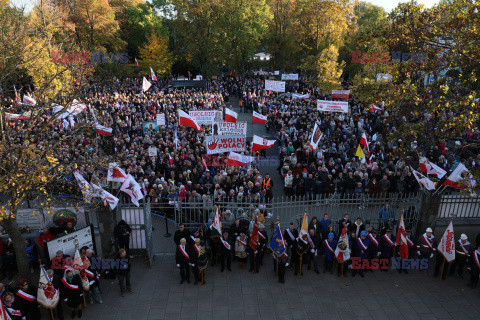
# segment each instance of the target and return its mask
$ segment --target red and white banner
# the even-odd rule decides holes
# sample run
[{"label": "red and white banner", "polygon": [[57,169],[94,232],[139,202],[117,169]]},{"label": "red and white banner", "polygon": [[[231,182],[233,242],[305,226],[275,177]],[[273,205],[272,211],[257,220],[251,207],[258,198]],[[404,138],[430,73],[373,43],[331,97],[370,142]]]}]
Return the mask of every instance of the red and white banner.
[{"label": "red and white banner", "polygon": [[349,241],[347,233],[346,226],[344,226],[340,237],[335,250],[335,256],[336,256],[339,263],[341,263],[350,259],[350,254]]},{"label": "red and white banner", "polygon": [[449,186],[459,189],[470,189],[476,186],[476,182],[473,178],[473,176],[465,166],[461,162],[454,171],[450,175],[442,185]]},{"label": "red and white banner", "polygon": [[145,92],[150,88],[152,84],[144,77],[143,78],[142,88],[143,92]]},{"label": "red and white banner", "polygon": [[232,110],[228,108],[225,108],[225,121],[228,122],[236,123],[238,115],[238,113],[237,113]]},{"label": "red and white banner", "polygon": [[36,101],[35,99],[34,99],[30,96],[26,94],[23,97],[23,104],[31,106],[35,106],[37,102]]},{"label": "red and white banner", "polygon": [[25,120],[30,118],[31,117],[31,113],[30,111],[22,114],[19,114],[5,113],[5,119],[6,121],[10,121]]},{"label": "red and white banner", "polygon": [[152,82],[153,81],[158,81],[156,76],[151,66],[150,68],[150,73]]},{"label": "red and white banner", "polygon": [[314,152],[317,150],[318,146],[322,138],[323,134],[320,129],[320,128],[316,122],[315,124],[312,136],[310,142],[310,147]]},{"label": "red and white banner", "polygon": [[93,188],[95,191],[95,195],[103,200],[105,206],[109,205],[112,210],[118,205],[119,199],[115,196],[98,186],[92,183]]},{"label": "red and white banner", "polygon": [[203,130],[199,124],[188,114],[183,111],[184,110],[178,109],[179,115],[179,125],[186,126],[193,128],[198,131],[203,131]]},{"label": "red and white banner", "polygon": [[134,61],[136,66],[139,68],[139,64],[137,59],[135,57]]},{"label": "red and white banner", "polygon": [[332,98],[347,99],[349,98],[350,90],[332,90]]},{"label": "red and white banner", "polygon": [[348,102],[340,101],[335,101],[317,100],[317,109],[318,111],[329,112],[335,112],[348,113],[349,111],[349,107]]},{"label": "red and white banner", "polygon": [[435,190],[435,184],[431,180],[424,176],[423,175],[412,168],[411,169],[413,174],[419,185],[423,187],[427,190]]},{"label": "red and white banner", "polygon": [[95,125],[96,132],[97,134],[102,135],[111,136],[113,131],[112,128],[108,128],[98,124]]},{"label": "red and white banner", "polygon": [[441,240],[437,248],[439,252],[441,252],[444,256],[447,262],[451,262],[456,259],[455,258],[455,243],[453,227],[453,223],[451,220],[450,223],[445,231]]},{"label": "red and white banner", "polygon": [[256,157],[244,155],[233,152],[230,152],[229,156],[227,158],[227,165],[239,167],[245,165],[246,165],[254,161]]},{"label": "red and white banner", "polygon": [[254,111],[253,110],[253,115],[252,122],[255,123],[265,124],[267,120],[267,116],[265,116],[261,114]]},{"label": "red and white banner", "polygon": [[215,154],[227,152],[241,152],[245,151],[246,137],[242,135],[215,135],[211,136],[207,136],[205,140],[206,142],[206,146],[207,154]]},{"label": "red and white banner", "polygon": [[375,105],[372,105],[372,106],[369,110],[370,113],[374,113],[374,112],[383,110],[383,108],[381,108]]},{"label": "red and white banner", "polygon": [[444,177],[447,172],[443,169],[433,163],[432,163],[425,157],[420,157],[419,159],[421,172],[426,174],[428,175],[432,175],[436,176],[440,179]]},{"label": "red and white banner", "polygon": [[130,174],[128,174],[126,179],[122,185],[120,189],[122,191],[128,194],[131,198],[132,203],[139,207],[139,200],[143,199],[144,197],[140,186]]},{"label": "red and white banner", "polygon": [[213,134],[216,135],[228,135],[226,134],[235,135],[241,135],[246,136],[247,132],[247,123],[245,122],[239,122],[233,123],[229,122],[225,122],[221,121],[223,122],[214,123],[213,128]]},{"label": "red and white banner", "polygon": [[252,146],[252,151],[257,151],[265,149],[272,148],[276,140],[268,140],[258,136],[254,135],[253,137]]},{"label": "red and white banner", "polygon": [[189,111],[189,116],[200,125],[213,125],[215,121],[216,122],[219,122],[223,120],[223,115],[222,111],[218,110],[196,110],[192,111]]},{"label": "red and white banner", "polygon": [[107,177],[107,181],[121,182],[122,183],[124,182],[127,176],[127,175],[123,169],[121,169],[115,162],[113,163],[109,163],[109,167]]},{"label": "red and white banner", "polygon": [[402,211],[397,234],[396,238],[396,242],[397,246],[401,246],[399,248],[399,252],[402,259],[407,259],[408,257],[408,243],[405,226],[404,221],[404,215]]},{"label": "red and white banner", "polygon": [[0,299],[0,319],[3,320],[11,320],[10,316],[7,313],[4,305],[2,299]]}]

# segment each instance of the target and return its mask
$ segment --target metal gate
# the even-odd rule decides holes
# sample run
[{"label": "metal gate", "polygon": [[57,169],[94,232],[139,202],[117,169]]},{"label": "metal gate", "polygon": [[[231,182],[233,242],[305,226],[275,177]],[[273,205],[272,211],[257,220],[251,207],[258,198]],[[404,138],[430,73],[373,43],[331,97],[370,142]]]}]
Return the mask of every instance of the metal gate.
[{"label": "metal gate", "polygon": [[201,202],[186,202],[176,203],[174,207],[176,227],[181,223],[189,227],[197,224],[208,225],[212,222],[215,212],[215,207],[219,205],[222,212],[222,223],[229,226],[235,218],[251,219],[256,209],[260,209],[266,218],[266,224],[272,226],[274,222],[280,222],[285,228],[290,222],[294,222],[297,226],[301,223],[304,211],[308,213],[310,219],[315,216],[319,219],[323,218],[324,214],[328,214],[335,228],[338,220],[345,214],[349,214],[351,221],[359,217],[368,225],[372,225],[377,228],[381,220],[379,216],[380,211],[388,204],[390,216],[387,218],[391,228],[397,223],[402,212],[404,213],[406,227],[415,231],[417,226],[422,198],[421,193],[405,197],[393,195],[386,197],[376,197],[372,198],[367,196],[359,197],[341,197],[337,194],[331,195],[320,195],[314,198],[298,197],[294,198],[280,197],[275,198],[269,203],[224,202],[220,201],[214,202],[207,198]]},{"label": "metal gate", "polygon": [[130,250],[135,252],[135,251],[145,255],[148,259],[149,264],[151,267],[154,255],[153,250],[151,209],[150,200],[146,202],[142,203],[140,207],[123,205],[116,208],[121,212],[117,216],[119,220],[124,219],[126,223],[130,225],[132,231],[130,237]]}]

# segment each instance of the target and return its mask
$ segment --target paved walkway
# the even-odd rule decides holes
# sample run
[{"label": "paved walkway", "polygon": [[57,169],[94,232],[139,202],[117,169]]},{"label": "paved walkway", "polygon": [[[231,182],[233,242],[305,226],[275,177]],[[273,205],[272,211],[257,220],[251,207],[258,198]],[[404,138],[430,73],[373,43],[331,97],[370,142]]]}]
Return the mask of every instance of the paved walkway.
[{"label": "paved walkway", "polygon": [[120,297],[118,285],[115,281],[101,280],[104,304],[87,305],[83,319],[122,320],[133,319],[138,320],[149,319],[229,319],[233,320],[248,319],[427,319],[478,319],[480,311],[480,288],[473,290],[466,286],[467,281],[454,277],[441,281],[419,272],[411,272],[407,275],[403,274],[381,272],[367,273],[364,278],[347,276],[343,279],[327,274],[316,275],[313,271],[306,271],[302,278],[294,276],[292,270],[287,270],[286,283],[282,284],[276,282],[271,260],[269,256],[259,274],[252,274],[244,269],[239,269],[235,261],[232,265],[232,272],[220,272],[219,268],[206,267],[206,285],[179,284],[179,272],[175,267],[173,254],[158,255],[151,270],[140,261],[134,261],[132,273],[132,286],[135,292],[124,297]]}]

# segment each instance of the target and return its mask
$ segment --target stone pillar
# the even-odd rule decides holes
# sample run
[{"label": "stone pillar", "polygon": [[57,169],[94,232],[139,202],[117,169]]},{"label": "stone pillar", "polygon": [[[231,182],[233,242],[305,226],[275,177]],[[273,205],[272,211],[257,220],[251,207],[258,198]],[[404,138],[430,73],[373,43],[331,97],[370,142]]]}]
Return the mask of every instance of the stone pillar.
[{"label": "stone pillar", "polygon": [[102,256],[105,257],[109,254],[110,248],[110,242],[111,238],[114,238],[114,233],[113,235],[114,228],[117,223],[116,219],[116,215],[117,211],[115,210],[112,211],[109,207],[101,206],[97,208],[97,211],[99,226],[100,237],[101,243],[97,243],[97,247],[102,249]]}]

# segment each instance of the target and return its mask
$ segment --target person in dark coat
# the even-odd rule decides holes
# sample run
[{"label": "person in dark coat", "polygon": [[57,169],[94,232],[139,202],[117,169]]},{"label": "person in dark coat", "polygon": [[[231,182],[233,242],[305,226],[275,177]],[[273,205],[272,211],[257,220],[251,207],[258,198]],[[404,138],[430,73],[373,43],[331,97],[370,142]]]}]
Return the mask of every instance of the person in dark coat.
[{"label": "person in dark coat", "polygon": [[[380,257],[383,259],[390,259],[393,257],[395,245],[395,240],[392,235],[392,230],[387,230],[385,234],[381,237],[379,242],[380,244],[380,253],[381,253]],[[380,269],[383,271],[387,271],[387,269]]]},{"label": "person in dark coat", "polygon": [[304,256],[310,248],[311,248],[309,243],[307,234],[302,234],[304,235],[300,238],[299,236],[296,240],[292,249],[292,251],[295,251],[295,256],[294,256],[296,260],[295,263],[295,275],[297,275],[299,271],[301,276],[302,274],[302,268],[303,262]]},{"label": "person in dark coat", "polygon": [[333,233],[329,233],[327,237],[328,237],[328,241],[326,238],[324,241],[324,253],[323,251],[324,259],[324,268],[323,273],[330,272],[328,273],[333,274],[333,263],[335,259],[335,252],[337,244],[337,242],[334,238],[334,234]]},{"label": "person in dark coat", "polygon": [[15,295],[11,292],[5,292],[2,298],[3,299],[3,303],[7,314],[10,316],[11,320],[22,320],[24,319],[24,315],[22,313],[20,303],[16,298],[15,300]]},{"label": "person in dark coat", "polygon": [[19,280],[19,284],[20,288],[16,294],[16,300],[19,302],[21,311],[23,316],[25,316],[26,320],[37,320],[41,318],[41,314],[39,309],[39,305],[36,298],[37,292],[37,288],[29,285],[27,279],[24,278]]},{"label": "person in dark coat", "polygon": [[310,239],[309,240],[310,247],[306,254],[305,255],[307,266],[307,270],[310,270],[312,262],[313,262],[314,269],[315,273],[319,274],[319,270],[318,266],[317,257],[318,253],[320,253],[320,233],[316,233],[314,229],[310,229],[309,232]]},{"label": "person in dark coat", "polygon": [[93,252],[91,249],[87,249],[85,253],[85,257],[88,259],[89,263],[89,267],[85,270],[89,283],[90,288],[88,292],[89,300],[90,300],[90,304],[93,304],[95,300],[97,303],[101,304],[103,303],[100,291],[99,284],[100,275],[98,271],[99,270],[92,269],[92,259],[94,259]]},{"label": "person in dark coat", "polygon": [[296,250],[294,249],[294,245],[299,234],[297,229],[294,228],[294,225],[292,221],[284,232],[283,236],[285,240],[286,244],[287,250],[290,249],[291,256],[290,259],[292,265],[296,265],[295,264],[297,260],[296,255]]},{"label": "person in dark coat", "polygon": [[117,225],[114,230],[115,237],[118,243],[118,247],[121,248],[125,249],[128,254],[129,250],[129,246],[131,230],[130,226],[123,220],[121,220]]},{"label": "person in dark coat", "polygon": [[231,264],[232,246],[229,241],[229,236],[228,232],[223,232],[223,234],[221,238],[219,243],[220,259],[221,272],[223,272],[225,267],[225,263],[226,261],[227,270],[231,272]]},{"label": "person in dark coat", "polygon": [[176,264],[178,269],[179,267],[181,279],[180,284],[183,284],[185,280],[189,283],[190,283],[190,269],[191,259],[189,254],[190,250],[187,245],[187,242],[185,238],[181,238],[183,239],[180,239],[180,243],[177,247],[176,252]]},{"label": "person in dark coat", "polygon": [[133,290],[131,289],[130,276],[130,268],[131,270],[130,257],[128,253],[127,253],[125,249],[120,249],[119,252],[115,258],[120,259],[120,266],[118,270],[117,271],[117,276],[119,281],[119,285],[121,290],[121,296],[124,297],[125,295],[125,288],[129,293],[133,293]]},{"label": "person in dark coat", "polygon": [[191,261],[190,266],[192,267],[192,271],[194,276],[194,285],[198,285],[196,284],[200,281],[199,260],[200,253],[201,239],[199,238],[195,238],[195,242],[190,248],[190,255]]},{"label": "person in dark coat", "polygon": [[[380,254],[380,243],[378,233],[379,232],[373,229],[368,234],[368,238],[370,242],[368,247],[367,250],[367,256],[369,260],[371,266],[372,259],[377,258]],[[368,270],[373,273],[373,271],[372,267]]]},{"label": "person in dark coat", "polygon": [[72,269],[68,269],[65,271],[65,275],[62,279],[61,298],[68,304],[66,305],[70,308],[72,320],[76,314],[76,310],[78,310],[77,314],[80,319],[82,316],[82,310],[81,303],[82,305],[83,288],[81,279],[78,274],[74,274]]},{"label": "person in dark coat", "polygon": [[351,224],[352,224],[350,220],[349,219],[349,215],[347,214],[345,214],[343,218],[342,218],[338,221],[339,229],[339,233],[340,235],[345,225],[346,229],[347,227],[347,233],[349,233],[350,235],[349,229]]},{"label": "person in dark coat", "polygon": [[175,231],[174,237],[174,241],[177,246],[180,245],[180,241],[182,238],[189,239],[190,239],[190,232],[189,230],[185,228],[184,224],[179,224],[178,228],[179,229]]},{"label": "person in dark coat", "polygon": [[470,257],[470,253],[472,249],[472,246],[468,239],[467,235],[462,234],[460,238],[457,242],[455,248],[456,253],[455,254],[455,259],[451,265],[449,275],[453,275],[456,270],[459,277],[463,279],[463,271],[469,257]]},{"label": "person in dark coat", "polygon": [[[352,257],[354,257],[362,259],[367,259],[368,257],[368,249],[370,242],[367,232],[364,229],[360,234],[359,238],[352,239]],[[364,269],[352,269],[352,277],[356,276],[357,271],[361,277],[364,277],[363,270]],[[352,235],[356,233],[352,232]]]},{"label": "person in dark coat", "polygon": [[478,283],[480,274],[480,244],[477,244],[476,248],[477,249],[472,252],[471,256],[473,256],[469,260],[470,263],[469,268],[471,275],[470,281],[468,285],[469,288],[475,289]]}]

